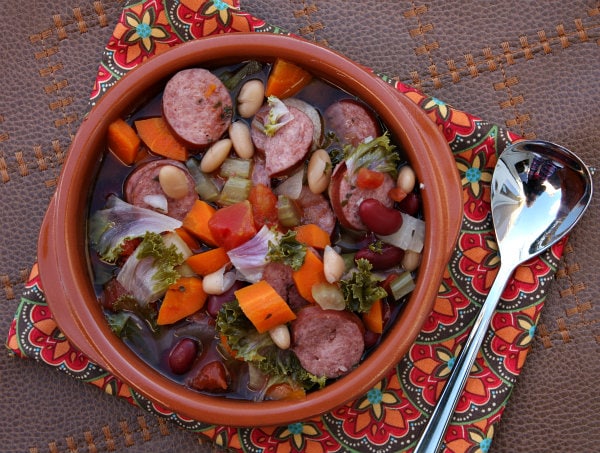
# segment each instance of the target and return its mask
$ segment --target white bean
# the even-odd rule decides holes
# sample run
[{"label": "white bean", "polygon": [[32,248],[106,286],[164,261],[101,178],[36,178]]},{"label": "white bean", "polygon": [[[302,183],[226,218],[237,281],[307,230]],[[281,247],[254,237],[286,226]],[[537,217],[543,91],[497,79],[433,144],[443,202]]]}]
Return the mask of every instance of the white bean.
[{"label": "white bean", "polygon": [[246,123],[242,121],[234,121],[229,127],[229,136],[232,142],[233,147],[236,153],[240,158],[249,159],[253,157],[255,149],[251,137],[250,129]]},{"label": "white bean", "polygon": [[237,99],[237,111],[240,116],[244,118],[249,118],[255,114],[259,110],[262,105],[264,100],[265,90],[263,82],[257,79],[253,79],[245,83],[240,90]]},{"label": "white bean", "polygon": [[323,149],[317,149],[312,155],[308,163],[307,176],[307,180],[309,188],[314,194],[319,194],[325,191],[330,183],[332,171],[332,163],[329,154]]},{"label": "white bean", "polygon": [[288,328],[286,324],[281,324],[272,328],[268,331],[273,341],[279,348],[284,350],[289,348],[291,344],[291,340],[290,333]]},{"label": "white bean", "polygon": [[407,194],[413,191],[416,183],[416,176],[414,170],[408,165],[401,168],[398,174],[396,183],[397,187]]},{"label": "white bean", "polygon": [[410,272],[414,271],[419,267],[421,259],[421,253],[410,250],[406,250],[403,258],[401,264],[404,270]]},{"label": "white bean", "polygon": [[339,281],[343,274],[345,270],[345,264],[344,260],[341,255],[336,252],[331,246],[327,245],[324,250],[323,258],[323,262],[324,272],[326,279],[329,283],[333,283]]},{"label": "white bean", "polygon": [[172,165],[164,165],[160,168],[158,176],[159,183],[163,191],[167,196],[175,199],[179,199],[187,195],[190,190],[187,176],[183,170]]},{"label": "white bean", "polygon": [[228,156],[232,147],[232,141],[228,138],[215,142],[205,153],[200,163],[200,169],[205,173],[210,173],[218,169]]}]

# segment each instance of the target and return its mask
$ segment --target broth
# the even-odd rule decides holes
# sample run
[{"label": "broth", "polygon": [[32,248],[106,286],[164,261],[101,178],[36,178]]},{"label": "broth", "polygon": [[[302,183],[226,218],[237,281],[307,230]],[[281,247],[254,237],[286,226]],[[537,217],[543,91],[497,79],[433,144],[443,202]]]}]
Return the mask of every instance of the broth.
[{"label": "broth", "polygon": [[[250,389],[255,379],[247,363],[231,356],[224,347],[219,334],[215,329],[215,317],[209,312],[210,296],[209,301],[200,311],[173,324],[157,326],[136,312],[126,311],[127,319],[124,323],[123,340],[138,356],[155,369],[182,385],[191,386],[201,392],[235,398],[258,400],[265,398],[266,387]],[[100,166],[90,199],[90,218],[104,208],[110,198],[115,196],[121,199],[125,197],[124,185],[128,177],[142,164],[163,158],[148,152],[132,166],[125,165],[107,149]],[[314,79],[294,97],[314,106],[322,119],[328,107],[342,100],[352,100],[367,108],[361,102],[342,90],[322,80]],[[112,282],[121,270],[122,260],[116,264],[105,262],[90,243],[89,253],[92,277],[98,300],[103,303],[107,319],[111,320],[115,313],[107,299],[107,283]],[[333,246],[338,248],[340,254],[351,254],[378,240],[373,233],[362,231],[358,232],[342,227],[337,221],[331,236]],[[229,383],[227,389],[216,391],[199,389],[189,383],[207,365],[217,361],[224,365]],[[198,350],[188,370],[182,373],[174,373],[169,364],[169,356],[178,342],[186,338],[192,339],[197,345]],[[162,115],[162,91],[126,120],[132,125],[140,119]],[[388,295],[383,302],[385,325],[389,327],[401,309],[407,296],[396,299]],[[336,161],[343,153],[343,146],[335,135],[325,127],[325,134],[320,144]],[[363,359],[379,342],[382,336],[366,329]],[[261,71],[249,77],[266,83],[271,70],[271,64],[265,64]],[[238,71],[243,64],[211,70],[217,76]],[[382,280],[391,275],[395,275],[403,270],[397,265],[391,269],[380,272]],[[198,247],[191,250],[194,254],[211,249],[209,245],[198,241]],[[252,119],[242,118],[234,111],[232,121],[243,121],[251,127]],[[285,176],[271,178],[273,188],[286,179]],[[243,82],[230,91],[235,102]],[[149,303],[156,310],[161,303],[160,299]],[[377,119],[383,133],[387,133],[385,126]],[[203,153],[190,157],[199,161]],[[419,213],[413,215],[418,219]],[[418,196],[418,188],[414,191]]]}]

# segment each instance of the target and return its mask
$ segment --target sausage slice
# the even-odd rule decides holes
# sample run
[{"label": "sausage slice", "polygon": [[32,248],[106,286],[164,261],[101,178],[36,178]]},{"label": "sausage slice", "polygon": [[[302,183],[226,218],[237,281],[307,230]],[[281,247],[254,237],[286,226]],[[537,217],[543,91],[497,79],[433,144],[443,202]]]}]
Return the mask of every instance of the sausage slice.
[{"label": "sausage slice", "polygon": [[348,143],[355,146],[362,142],[369,137],[375,138],[381,134],[381,129],[373,113],[356,101],[349,99],[344,99],[333,104],[327,108],[324,114],[325,121],[327,128],[333,131],[342,143]]},{"label": "sausage slice", "polygon": [[332,175],[332,179],[329,188],[329,195],[333,212],[342,226],[356,230],[363,230],[367,229],[359,215],[359,205],[366,199],[374,199],[378,200],[387,207],[393,207],[393,201],[388,194],[391,189],[395,187],[396,183],[392,177],[386,173],[383,183],[377,189],[363,189],[359,188],[353,183],[352,178],[347,169],[345,161],[337,165]]},{"label": "sausage slice", "polygon": [[314,194],[307,186],[303,186],[299,197],[297,201],[300,205],[302,209],[302,216],[301,223],[304,224],[312,223],[317,225],[331,236],[335,227],[336,219],[333,211],[327,199],[321,194]]},{"label": "sausage slice", "polygon": [[[177,219],[182,220],[193,205],[198,197],[195,191],[195,183],[184,164],[171,159],[157,159],[141,165],[134,170],[125,182],[124,191],[125,200],[131,204],[144,208],[156,210],[152,205],[148,203],[148,196],[159,195],[165,196],[167,201],[167,212],[160,212]],[[186,176],[188,188],[188,193],[181,198],[175,199],[167,196],[164,192],[159,182],[158,177],[161,168],[166,165],[172,165],[182,170]]]},{"label": "sausage slice", "polygon": [[292,349],[305,369],[315,375],[330,378],[337,378],[349,372],[360,360],[364,351],[364,327],[361,320],[355,315],[346,311],[323,310],[318,306],[312,305],[300,310],[297,314],[297,318],[291,323],[292,339]]},{"label": "sausage slice", "polygon": [[166,84],[163,95],[162,107],[165,119],[175,134],[191,148],[204,148],[221,138],[231,122],[233,110],[233,103],[229,92],[222,82],[208,70],[200,68],[193,68],[180,71],[173,76]]},{"label": "sausage slice", "polygon": [[264,131],[254,126],[255,122],[264,124],[264,120],[269,114],[271,107],[265,103],[255,116],[251,130],[251,137],[258,151],[264,155],[266,172],[269,177],[279,176],[304,161],[312,145],[314,128],[312,120],[300,110],[292,106],[287,107],[293,119],[284,125],[272,136],[265,135]]}]

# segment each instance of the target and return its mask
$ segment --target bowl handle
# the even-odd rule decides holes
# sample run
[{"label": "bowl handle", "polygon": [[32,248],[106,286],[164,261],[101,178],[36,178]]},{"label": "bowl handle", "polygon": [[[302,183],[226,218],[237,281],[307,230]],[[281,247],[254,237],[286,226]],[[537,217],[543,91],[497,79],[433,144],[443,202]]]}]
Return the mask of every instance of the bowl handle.
[{"label": "bowl handle", "polygon": [[105,368],[107,367],[103,362],[85,333],[85,329],[80,325],[72,314],[69,301],[65,300],[65,294],[61,277],[58,272],[58,265],[56,257],[56,242],[49,238],[55,237],[53,232],[55,215],[55,197],[53,196],[43,220],[38,238],[38,263],[43,292],[53,317],[59,328],[69,341],[71,345],[80,351],[95,363]]}]

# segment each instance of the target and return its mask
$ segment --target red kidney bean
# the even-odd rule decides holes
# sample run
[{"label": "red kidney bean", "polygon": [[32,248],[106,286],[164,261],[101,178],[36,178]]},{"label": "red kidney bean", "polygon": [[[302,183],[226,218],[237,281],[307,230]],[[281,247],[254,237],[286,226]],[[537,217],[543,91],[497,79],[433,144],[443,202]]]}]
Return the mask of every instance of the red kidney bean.
[{"label": "red kidney bean", "polygon": [[169,354],[168,360],[169,366],[172,372],[179,375],[185,373],[190,370],[196,358],[198,350],[198,346],[197,342],[189,338],[184,338],[179,341],[176,344],[172,349]]},{"label": "red kidney bean", "polygon": [[246,284],[238,279],[229,290],[224,293],[220,295],[208,295],[206,309],[211,316],[216,317],[219,311],[224,303],[229,302],[235,299],[234,292],[246,285]]},{"label": "red kidney bean", "polygon": [[419,198],[417,194],[412,192],[407,194],[407,195],[402,201],[398,203],[399,210],[409,215],[414,216],[419,210],[420,206],[420,202]]},{"label": "red kidney bean", "polygon": [[381,338],[381,334],[378,334],[366,329],[364,334],[365,348],[369,348],[376,345],[380,338]]},{"label": "red kidney bean", "polygon": [[368,260],[372,265],[374,270],[386,270],[400,263],[404,255],[404,250],[401,249],[389,244],[383,244],[380,252],[376,252],[367,247],[360,250],[355,254],[355,259],[359,259],[363,258]]},{"label": "red kidney bean", "polygon": [[402,218],[401,214],[397,209],[389,208],[376,199],[370,198],[365,200],[359,205],[358,212],[359,216],[362,222],[366,225],[368,229],[377,234],[384,235],[388,235],[397,231],[402,226]]}]

